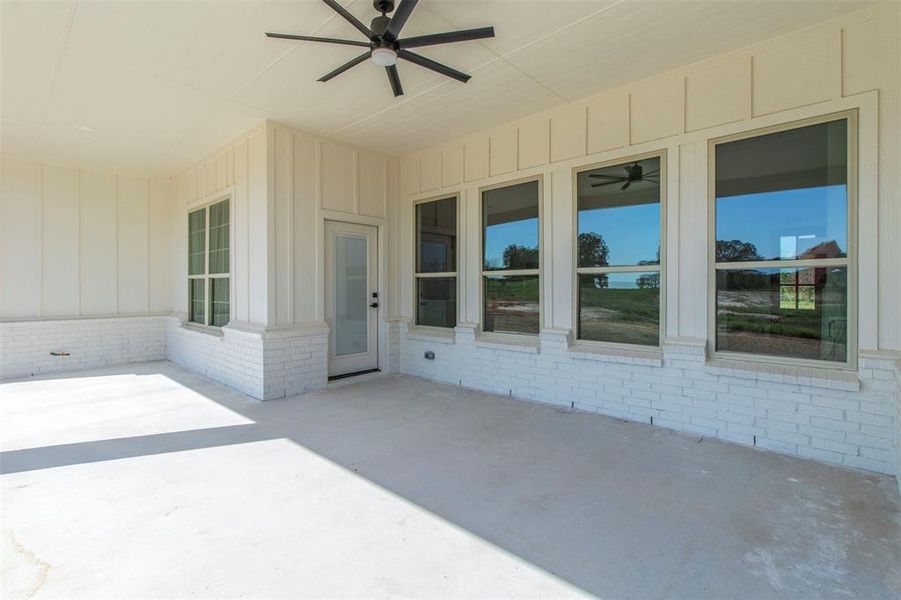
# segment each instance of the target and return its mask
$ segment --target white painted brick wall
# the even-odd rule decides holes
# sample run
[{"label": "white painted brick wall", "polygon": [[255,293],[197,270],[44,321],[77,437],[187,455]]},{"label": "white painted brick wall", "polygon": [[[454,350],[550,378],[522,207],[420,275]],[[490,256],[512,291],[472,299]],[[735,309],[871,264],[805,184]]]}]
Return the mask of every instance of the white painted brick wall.
[{"label": "white painted brick wall", "polygon": [[[824,371],[773,366],[749,371],[733,363],[707,361],[702,340],[674,340],[666,344],[660,357],[651,353],[625,352],[615,355],[571,349],[566,332],[542,333],[540,346],[517,346],[486,342],[475,337],[473,327],[457,327],[455,339],[432,338],[409,330],[401,325],[401,372],[481,390],[579,409],[742,444],[883,473],[895,474],[901,461],[897,454],[898,404],[895,361],[861,356],[859,373],[839,373],[823,378]],[[424,360],[426,349],[435,352],[435,360]]]},{"label": "white painted brick wall", "polygon": [[[96,368],[111,365],[164,359],[166,355],[166,323],[170,318],[163,316],[141,316],[82,319],[11,322],[0,323],[0,379],[31,376],[61,371]],[[52,356],[50,352],[66,352],[69,356]]]},{"label": "white painted brick wall", "polygon": [[263,345],[261,333],[225,327],[218,331],[202,331],[184,323],[173,316],[167,322],[167,358],[173,362],[255,398],[262,399],[264,394]]},{"label": "white painted brick wall", "polygon": [[328,327],[323,324],[266,331],[263,335],[264,352],[263,356],[265,387],[263,399],[274,399],[325,388],[327,384]]},{"label": "white painted brick wall", "polygon": [[311,326],[270,330],[246,330],[228,325],[217,331],[205,331],[186,325],[176,318],[171,318],[167,331],[167,353],[169,360],[258,399],[267,400],[324,388],[327,380],[327,327]]}]

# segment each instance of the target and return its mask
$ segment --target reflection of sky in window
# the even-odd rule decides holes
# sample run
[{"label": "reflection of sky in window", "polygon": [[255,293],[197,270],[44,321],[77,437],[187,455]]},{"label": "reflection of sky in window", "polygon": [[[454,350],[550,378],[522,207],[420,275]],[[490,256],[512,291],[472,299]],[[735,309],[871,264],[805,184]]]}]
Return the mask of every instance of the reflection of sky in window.
[{"label": "reflection of sky in window", "polygon": [[593,232],[601,235],[609,248],[608,265],[635,265],[642,261],[656,262],[659,243],[660,210],[659,203],[645,204],[586,210],[579,211],[578,222],[579,233]]},{"label": "reflection of sky in window", "polygon": [[485,265],[494,268],[503,268],[503,252],[510,245],[517,245],[529,248],[538,248],[538,218],[531,218],[522,220],[491,225],[486,228],[485,235]]},{"label": "reflection of sky in window", "polygon": [[716,240],[739,240],[754,244],[759,255],[765,259],[794,258],[822,242],[836,241],[843,252],[847,252],[847,192],[845,184],[768,192],[716,198]]}]

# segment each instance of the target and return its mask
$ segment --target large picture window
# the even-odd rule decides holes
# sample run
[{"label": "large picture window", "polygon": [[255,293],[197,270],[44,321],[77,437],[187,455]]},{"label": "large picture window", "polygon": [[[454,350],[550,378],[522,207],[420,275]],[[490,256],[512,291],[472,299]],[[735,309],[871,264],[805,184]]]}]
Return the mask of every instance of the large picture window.
[{"label": "large picture window", "polygon": [[851,116],[714,144],[714,237],[715,283],[714,312],[717,351],[843,363],[848,361],[851,238],[848,218],[852,203],[850,140],[854,130]]},{"label": "large picture window", "polygon": [[226,325],[229,320],[229,256],[230,252],[229,227],[229,201],[225,200],[215,204],[190,212],[188,216],[188,264],[189,322],[218,327]]},{"label": "large picture window", "polygon": [[451,328],[457,324],[457,198],[442,199],[415,204],[416,250],[415,281],[417,309],[416,314],[416,325]]},{"label": "large picture window", "polygon": [[482,192],[483,305],[483,331],[518,334],[538,334],[540,327],[540,234],[539,228],[540,198],[539,181],[532,181],[486,190]]},{"label": "large picture window", "polygon": [[657,346],[660,338],[661,284],[660,249],[661,239],[661,156],[654,156],[579,172],[577,178],[577,337],[582,340]]}]

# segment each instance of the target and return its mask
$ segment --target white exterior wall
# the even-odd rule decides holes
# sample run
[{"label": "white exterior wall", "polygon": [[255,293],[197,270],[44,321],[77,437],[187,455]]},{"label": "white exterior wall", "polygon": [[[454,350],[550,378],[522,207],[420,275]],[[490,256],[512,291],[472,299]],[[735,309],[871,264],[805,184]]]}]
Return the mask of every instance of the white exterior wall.
[{"label": "white exterior wall", "polygon": [[[841,464],[893,474],[901,469],[897,454],[899,396],[893,378],[901,348],[901,318],[897,298],[901,297],[901,207],[899,132],[901,128],[901,24],[898,4],[890,3],[616,89],[518,121],[473,134],[400,158],[400,201],[395,215],[399,244],[393,257],[399,277],[392,281],[392,294],[401,300],[391,322],[396,322],[401,371],[496,392],[584,409]],[[707,152],[709,139],[854,108],[859,110],[858,285],[858,370],[849,372],[710,360],[705,353],[708,343],[708,237]],[[660,150],[667,153],[664,298],[665,336],[660,350],[628,352],[573,344],[574,308],[574,168]],[[542,176],[542,336],[516,344],[478,335],[481,306],[479,280],[480,188],[534,176]],[[458,194],[462,203],[458,259],[458,328],[447,336],[409,326],[413,315],[413,202]],[[434,362],[422,358],[426,349],[436,353]]]},{"label": "white exterior wall", "polygon": [[[169,181],[113,172],[82,169],[0,156],[0,353],[0,378],[164,358],[165,352],[163,320],[145,315],[161,315],[170,312],[172,228],[172,187]],[[50,352],[68,352],[68,356],[50,356]]]},{"label": "white exterior wall", "polygon": [[[119,364],[166,359],[166,338],[165,325],[169,317],[159,316],[105,318],[0,322],[0,379],[26,377],[62,371],[87,369]],[[68,353],[64,355],[53,356],[50,352]]]},{"label": "white exterior wall", "polygon": [[[175,177],[178,210],[174,210],[173,303],[178,319],[168,327],[169,359],[260,399],[270,399],[322,388],[327,384],[328,329],[324,316],[323,273],[324,225],[326,218],[379,226],[381,239],[387,239],[388,199],[394,192],[396,165],[386,157],[317,138],[271,121],[252,129],[198,165]],[[190,210],[226,198],[231,198],[231,323],[220,330],[209,330],[185,324],[187,308],[187,215]]]}]

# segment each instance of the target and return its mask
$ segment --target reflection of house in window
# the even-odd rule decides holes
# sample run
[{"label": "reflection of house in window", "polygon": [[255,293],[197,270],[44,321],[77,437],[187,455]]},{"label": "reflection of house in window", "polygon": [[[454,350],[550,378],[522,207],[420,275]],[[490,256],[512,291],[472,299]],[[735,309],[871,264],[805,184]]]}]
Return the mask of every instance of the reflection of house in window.
[{"label": "reflection of house in window", "polygon": [[809,310],[815,309],[816,303],[815,276],[813,267],[804,269],[787,269],[780,272],[780,309]]},{"label": "reflection of house in window", "polygon": [[847,256],[841,249],[837,242],[833,240],[829,240],[821,243],[807,250],[797,258],[804,260],[807,259],[822,259],[841,258]]}]

